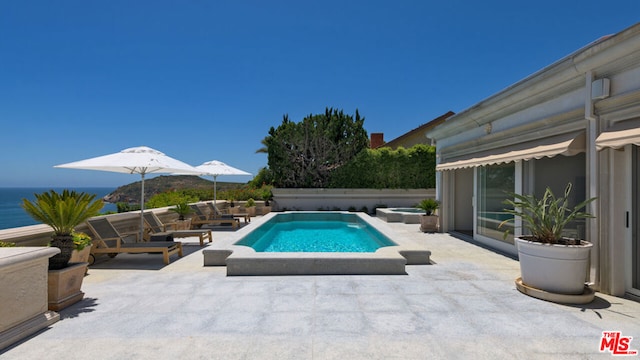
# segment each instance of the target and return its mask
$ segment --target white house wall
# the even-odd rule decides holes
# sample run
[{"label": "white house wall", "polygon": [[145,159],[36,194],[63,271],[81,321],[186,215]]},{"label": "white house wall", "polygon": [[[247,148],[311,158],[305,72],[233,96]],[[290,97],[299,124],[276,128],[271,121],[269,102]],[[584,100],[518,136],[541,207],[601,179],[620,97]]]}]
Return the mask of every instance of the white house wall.
[{"label": "white house wall", "polygon": [[[640,23],[611,36],[592,43],[475,105],[451,117],[424,135],[436,141],[438,164],[467,159],[492,148],[497,149],[559,134],[583,130],[586,135],[586,161],[587,197],[595,192],[599,199],[594,205],[598,218],[590,222],[589,235],[595,243],[592,260],[592,280],[601,291],[617,295],[629,292],[629,249],[631,238],[630,230],[619,223],[631,209],[631,145],[622,150],[606,149],[596,153],[593,139],[601,133],[620,124],[640,128]],[[449,216],[443,218],[443,229],[451,230],[460,212],[453,208],[461,199],[448,192],[457,192],[457,170],[446,170],[439,175],[438,197],[443,199],[442,210]],[[605,78],[610,81],[610,93],[602,98],[590,100],[591,82]]]}]

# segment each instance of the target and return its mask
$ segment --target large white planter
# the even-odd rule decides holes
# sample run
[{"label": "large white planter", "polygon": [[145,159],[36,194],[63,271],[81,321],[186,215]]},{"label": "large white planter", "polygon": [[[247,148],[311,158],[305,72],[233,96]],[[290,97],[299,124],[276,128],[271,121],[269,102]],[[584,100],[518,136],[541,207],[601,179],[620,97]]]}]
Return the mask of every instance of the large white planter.
[{"label": "large white planter", "polygon": [[585,291],[585,284],[592,244],[583,240],[581,245],[553,245],[529,241],[521,238],[515,238],[518,251],[522,280],[525,285],[552,293],[576,295],[581,294]]}]

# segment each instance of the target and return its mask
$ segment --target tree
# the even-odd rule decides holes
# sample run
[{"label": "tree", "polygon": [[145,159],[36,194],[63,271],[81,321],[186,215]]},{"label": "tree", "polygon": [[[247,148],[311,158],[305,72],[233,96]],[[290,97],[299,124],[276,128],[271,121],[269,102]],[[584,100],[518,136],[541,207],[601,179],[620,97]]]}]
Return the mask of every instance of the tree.
[{"label": "tree", "polygon": [[271,127],[269,134],[264,140],[268,155],[268,164],[273,176],[274,185],[281,187],[303,187],[312,188],[327,187],[332,172],[355,157],[362,150],[368,148],[368,136],[363,127],[364,119],[360,117],[357,109],[354,116],[344,114],[342,110],[327,108],[324,114],[308,115],[299,123],[295,123],[289,120],[288,115],[284,115],[282,123],[278,128]]},{"label": "tree", "polygon": [[267,145],[268,137],[265,137],[265,138],[261,140],[262,147],[256,150],[255,153],[261,153],[268,154],[268,150]]}]

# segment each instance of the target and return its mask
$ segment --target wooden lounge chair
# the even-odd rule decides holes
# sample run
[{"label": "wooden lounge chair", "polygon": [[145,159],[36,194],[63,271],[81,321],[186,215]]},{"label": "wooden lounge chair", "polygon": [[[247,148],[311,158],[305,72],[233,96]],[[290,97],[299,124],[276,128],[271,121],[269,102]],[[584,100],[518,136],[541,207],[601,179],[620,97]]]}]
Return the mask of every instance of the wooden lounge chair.
[{"label": "wooden lounge chair", "polygon": [[149,211],[143,214],[145,222],[151,231],[150,235],[153,237],[155,234],[162,235],[170,235],[174,238],[181,238],[199,236],[200,246],[204,246],[204,242],[207,238],[212,243],[212,234],[211,230],[207,229],[179,230],[175,230],[171,228],[177,223],[168,223],[164,224],[157,216],[155,213]]},{"label": "wooden lounge chair", "polygon": [[191,218],[192,226],[193,227],[199,228],[204,225],[216,225],[229,224],[234,228],[232,229],[237,229],[240,225],[240,221],[236,218],[214,218],[204,213],[200,207],[195,204],[188,205],[192,208],[193,214]]},{"label": "wooden lounge chair", "polygon": [[107,218],[94,218],[87,220],[87,225],[94,235],[89,262],[91,265],[95,260],[95,254],[106,254],[113,258],[120,253],[162,253],[164,264],[170,264],[170,255],[177,254],[181,257],[183,256],[182,245],[180,242],[167,241],[159,242],[138,242],[136,234],[136,242],[125,242],[124,240],[129,234],[120,234]]},{"label": "wooden lounge chair", "polygon": [[244,219],[245,224],[251,221],[250,219],[250,215],[247,213],[242,213],[230,214],[224,213],[218,209],[216,205],[211,202],[207,202],[206,204],[209,208],[211,212],[213,218],[233,218]]}]

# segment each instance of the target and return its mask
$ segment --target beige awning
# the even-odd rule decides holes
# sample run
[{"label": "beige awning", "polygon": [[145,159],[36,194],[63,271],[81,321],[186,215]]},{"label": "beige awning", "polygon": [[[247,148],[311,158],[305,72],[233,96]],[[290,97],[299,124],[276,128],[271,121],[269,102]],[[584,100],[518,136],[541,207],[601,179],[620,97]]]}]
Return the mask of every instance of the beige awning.
[{"label": "beige awning", "polygon": [[476,153],[465,158],[442,163],[436,166],[436,170],[440,171],[490,165],[535,159],[540,159],[544,157],[552,157],[559,155],[571,156],[585,151],[585,134],[583,130],[579,132],[569,133],[518,144],[481,153]]},{"label": "beige awning", "polygon": [[635,128],[626,129],[607,131],[602,133],[597,137],[596,142],[596,149],[599,151],[608,148],[618,149],[623,147],[627,145],[634,144],[640,147],[640,128]]}]

